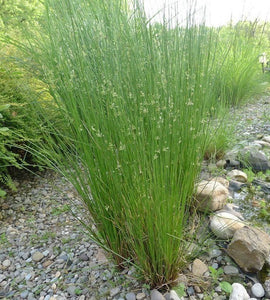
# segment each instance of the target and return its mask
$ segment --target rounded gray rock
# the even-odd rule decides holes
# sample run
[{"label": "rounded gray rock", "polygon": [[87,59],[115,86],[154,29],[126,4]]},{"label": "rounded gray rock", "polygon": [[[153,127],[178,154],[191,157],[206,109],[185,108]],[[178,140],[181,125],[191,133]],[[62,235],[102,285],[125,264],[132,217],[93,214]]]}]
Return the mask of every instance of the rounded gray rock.
[{"label": "rounded gray rock", "polygon": [[151,300],[165,300],[165,298],[163,296],[158,290],[155,289],[151,291]]},{"label": "rounded gray rock", "polygon": [[127,299],[125,300],[136,300],[136,295],[132,292],[127,294],[126,294],[125,298]]},{"label": "rounded gray rock", "polygon": [[254,284],[251,288],[252,295],[257,298],[260,298],[264,296],[265,294],[265,292],[263,286],[259,283],[255,283],[257,284]]},{"label": "rounded gray rock", "polygon": [[237,267],[230,265],[228,265],[224,267],[224,273],[227,275],[235,275],[239,273],[239,271]]},{"label": "rounded gray rock", "polygon": [[21,292],[20,297],[24,299],[26,299],[29,293],[26,289],[25,291]]}]

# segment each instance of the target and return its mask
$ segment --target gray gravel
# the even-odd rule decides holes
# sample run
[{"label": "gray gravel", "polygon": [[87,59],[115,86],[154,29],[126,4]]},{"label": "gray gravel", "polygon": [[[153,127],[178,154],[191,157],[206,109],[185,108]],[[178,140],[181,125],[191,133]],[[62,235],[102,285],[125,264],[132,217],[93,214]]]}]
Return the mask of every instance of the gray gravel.
[{"label": "gray gravel", "polygon": [[246,140],[253,140],[259,136],[264,135],[270,135],[270,96],[265,96],[255,100],[253,102],[242,106],[242,107],[231,110],[232,121],[236,124],[235,127],[235,131],[237,139],[241,141]]},{"label": "gray gravel", "polygon": [[0,298],[19,299],[38,299],[42,300],[67,299],[123,299],[129,292],[142,293],[147,293],[133,277],[134,270],[123,270],[121,274],[116,272],[116,267],[107,260],[102,249],[97,246],[83,231],[81,224],[73,217],[68,205],[72,202],[79,206],[81,206],[72,187],[58,175],[51,172],[45,172],[38,177],[30,175],[26,178],[17,180],[18,192],[10,195],[0,202],[1,211],[0,230]]}]

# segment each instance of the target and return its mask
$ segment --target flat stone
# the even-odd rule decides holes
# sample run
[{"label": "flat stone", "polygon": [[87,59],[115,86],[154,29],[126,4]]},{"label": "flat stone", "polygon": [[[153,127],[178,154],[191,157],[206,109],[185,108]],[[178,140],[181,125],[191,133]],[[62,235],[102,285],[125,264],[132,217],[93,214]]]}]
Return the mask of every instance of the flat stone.
[{"label": "flat stone", "polygon": [[79,259],[83,261],[89,261],[89,258],[87,254],[85,253],[83,253],[79,255]]},{"label": "flat stone", "polygon": [[136,300],[144,300],[146,297],[145,293],[138,293],[136,296]]},{"label": "flat stone", "polygon": [[210,258],[215,258],[222,255],[222,251],[218,249],[212,249],[209,254],[210,256]]},{"label": "flat stone", "polygon": [[96,257],[98,261],[100,264],[104,264],[108,263],[108,260],[103,249],[98,249],[98,252]]},{"label": "flat stone", "polygon": [[126,299],[127,300],[136,300],[136,295],[132,292],[128,293],[127,293],[125,297]]},{"label": "flat stone", "polygon": [[237,267],[229,265],[226,265],[224,268],[224,273],[227,275],[234,275],[239,274],[239,271]]},{"label": "flat stone", "polygon": [[195,259],[192,265],[192,271],[193,275],[198,276],[203,276],[203,275],[207,270],[208,272],[208,266],[203,262],[199,259]]},{"label": "flat stone", "polygon": [[42,260],[44,256],[43,253],[42,253],[38,251],[37,251],[33,253],[32,258],[33,261],[38,262]]},{"label": "flat stone", "polygon": [[26,289],[25,291],[21,292],[20,297],[24,299],[26,299],[29,293]]},{"label": "flat stone", "polygon": [[51,260],[47,260],[41,265],[45,268],[46,268],[52,264],[54,262]]},{"label": "flat stone", "polygon": [[260,298],[264,296],[265,294],[265,292],[263,286],[259,283],[255,283],[257,284],[254,284],[251,288],[252,295],[257,298]]},{"label": "flat stone", "polygon": [[116,287],[110,290],[110,295],[112,298],[119,294],[121,290],[121,288],[120,287]]},{"label": "flat stone", "polygon": [[50,252],[49,250],[46,250],[41,253],[45,256],[48,256]]},{"label": "flat stone", "polygon": [[30,273],[26,275],[25,278],[26,281],[30,280],[32,278],[32,274]]}]

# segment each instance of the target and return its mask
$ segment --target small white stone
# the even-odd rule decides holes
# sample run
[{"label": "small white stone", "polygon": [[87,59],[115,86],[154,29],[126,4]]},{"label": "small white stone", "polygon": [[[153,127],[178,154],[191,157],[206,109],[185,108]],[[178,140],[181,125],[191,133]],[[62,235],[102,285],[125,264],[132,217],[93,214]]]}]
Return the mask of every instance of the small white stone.
[{"label": "small white stone", "polygon": [[254,297],[259,298],[263,297],[265,294],[265,292],[263,286],[259,283],[254,284],[251,288],[251,291]]},{"label": "small white stone", "polygon": [[57,271],[54,277],[56,278],[60,277],[61,273],[60,271]]},{"label": "small white stone", "polygon": [[2,264],[4,268],[8,268],[11,264],[11,261],[7,259],[5,260],[4,260]]},{"label": "small white stone", "polygon": [[247,292],[243,285],[242,285],[238,283],[233,283],[232,286],[232,292],[230,296],[229,300],[250,300],[250,297]]}]

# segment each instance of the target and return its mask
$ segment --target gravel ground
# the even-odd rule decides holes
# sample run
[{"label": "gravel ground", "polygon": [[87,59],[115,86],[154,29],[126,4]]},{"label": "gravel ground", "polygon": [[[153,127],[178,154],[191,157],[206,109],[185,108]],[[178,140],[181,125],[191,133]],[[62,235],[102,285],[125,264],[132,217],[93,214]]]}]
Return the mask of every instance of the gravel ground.
[{"label": "gravel ground", "polygon": [[[103,252],[83,231],[82,227],[69,210],[69,205],[72,201],[79,207],[80,203],[72,187],[65,180],[55,173],[47,171],[36,176],[29,174],[23,174],[16,182],[18,191],[8,195],[4,200],[0,200],[0,298],[9,299],[47,300],[82,299],[128,299],[149,299],[149,290],[136,280],[135,271],[131,268],[118,273],[115,266],[107,260]],[[253,103],[232,112],[237,122],[236,131],[238,139],[246,140],[262,134],[270,134],[270,97],[264,97]],[[221,264],[230,266],[231,261],[220,252],[219,255],[206,257],[210,265]],[[203,299],[199,286],[196,291],[189,289],[189,299]],[[227,299],[221,296],[215,299]]]},{"label": "gravel ground", "polygon": [[265,96],[261,98],[253,101],[253,102],[243,106],[243,107],[232,110],[231,113],[233,122],[236,124],[235,128],[235,132],[237,137],[239,141],[246,140],[253,140],[257,137],[261,135],[270,135],[270,96]]},{"label": "gravel ground", "polygon": [[69,202],[80,205],[72,188],[65,180],[52,172],[44,172],[39,177],[27,174],[27,178],[17,180],[18,192],[11,194],[2,202],[0,238],[0,279],[0,298],[21,299],[81,299],[118,299],[125,296],[128,292],[133,291],[138,294],[144,292],[133,277],[134,270],[125,270],[120,274],[116,272],[115,266],[109,263],[103,252],[87,235],[78,221],[69,210]]}]

